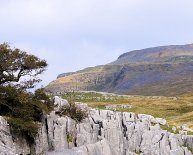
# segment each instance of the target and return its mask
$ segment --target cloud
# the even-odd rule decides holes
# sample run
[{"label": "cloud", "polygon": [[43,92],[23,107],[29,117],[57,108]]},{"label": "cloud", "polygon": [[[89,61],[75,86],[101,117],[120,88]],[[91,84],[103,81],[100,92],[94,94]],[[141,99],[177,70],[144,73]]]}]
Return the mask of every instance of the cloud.
[{"label": "cloud", "polygon": [[193,1],[191,0],[155,0],[88,0],[1,0],[0,5],[0,17],[1,21],[0,30],[0,42],[10,42],[14,46],[25,50],[46,59],[49,63],[49,67],[44,78],[45,84],[52,80],[60,73],[68,71],[72,71],[99,64],[105,64],[115,59],[121,54],[130,50],[154,46],[169,44],[183,44],[193,42]]},{"label": "cloud", "polygon": [[3,0],[4,4],[0,5],[0,16],[4,24],[1,26],[5,29],[4,34],[9,33],[12,29],[16,35],[21,35],[21,33],[28,34],[32,37],[37,37],[38,34],[47,36],[52,35],[64,34],[68,35],[73,33],[82,34],[80,33],[87,34],[98,35],[102,33],[111,36],[113,31],[114,37],[121,37],[125,34],[130,35],[131,32],[136,32],[130,30],[136,30],[141,31],[152,26],[159,29],[168,29],[175,24],[179,28],[183,24],[190,25],[186,23],[193,20],[189,17],[193,12],[192,10],[193,2],[189,0],[182,1],[178,0],[169,0],[171,1],[161,0],[156,1],[150,0],[108,0],[104,1],[100,0],[62,0],[16,0]]}]

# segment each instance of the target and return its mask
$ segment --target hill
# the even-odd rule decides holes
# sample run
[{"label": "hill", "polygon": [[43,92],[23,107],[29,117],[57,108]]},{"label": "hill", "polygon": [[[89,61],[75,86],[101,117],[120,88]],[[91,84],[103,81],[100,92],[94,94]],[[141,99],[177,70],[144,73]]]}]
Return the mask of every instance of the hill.
[{"label": "hill", "polygon": [[49,91],[54,93],[59,92],[70,90],[92,90],[108,92],[120,94],[141,95],[173,96],[191,92],[193,92],[193,44],[189,44],[187,45],[177,45],[165,46],[150,48],[128,52],[123,54],[115,61],[106,65],[91,67],[75,72],[67,73],[59,75],[57,79],[49,84],[46,88]]},{"label": "hill", "polygon": [[150,48],[139,50],[137,50],[125,53],[118,57],[118,59],[110,64],[115,65],[119,65],[137,63],[166,63],[185,62],[189,61],[192,62],[193,60],[193,44],[188,44],[186,45],[177,45],[163,46]]}]

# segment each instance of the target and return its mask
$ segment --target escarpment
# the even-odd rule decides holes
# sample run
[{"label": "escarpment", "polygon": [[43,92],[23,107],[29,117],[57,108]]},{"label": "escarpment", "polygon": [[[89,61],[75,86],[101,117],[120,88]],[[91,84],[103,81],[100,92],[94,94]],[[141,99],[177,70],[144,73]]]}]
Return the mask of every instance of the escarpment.
[{"label": "escarpment", "polygon": [[185,45],[178,45],[164,46],[144,49],[132,51],[125,53],[119,56],[117,60],[112,62],[105,65],[101,65],[93,67],[86,68],[75,72],[65,73],[59,75],[56,80],[52,81],[47,87],[46,85],[46,90],[52,93],[56,94],[65,92],[69,90],[88,91],[99,91],[112,93],[129,95],[162,96],[176,96],[184,94],[188,92],[193,92],[193,84],[192,86],[193,78],[193,44],[189,44]]}]

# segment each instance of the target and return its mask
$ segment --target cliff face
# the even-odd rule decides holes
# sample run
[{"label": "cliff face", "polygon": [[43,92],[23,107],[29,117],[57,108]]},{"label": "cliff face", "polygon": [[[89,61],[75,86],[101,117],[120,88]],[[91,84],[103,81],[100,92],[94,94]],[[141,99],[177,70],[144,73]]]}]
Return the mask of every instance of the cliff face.
[{"label": "cliff face", "polygon": [[174,46],[165,46],[133,51],[126,53],[122,55],[115,61],[106,65],[87,68],[83,70],[72,73],[68,73],[59,75],[57,79],[49,84],[46,88],[48,92],[49,91],[53,93],[66,91],[71,90],[91,90],[108,92],[120,94],[141,95],[148,95],[167,96],[180,95],[189,92],[193,92],[193,87],[191,83],[193,82],[193,46],[191,43],[190,45]]},{"label": "cliff face", "polygon": [[[193,154],[187,149],[189,148],[193,149],[193,136],[190,136],[182,134],[174,134],[161,129],[160,125],[166,125],[166,120],[159,118],[155,118],[149,115],[129,113],[127,112],[115,112],[108,110],[103,110],[89,109],[89,117],[81,123],[77,123],[73,120],[67,117],[60,117],[56,115],[54,111],[46,117],[44,123],[42,124],[35,142],[34,146],[28,146],[23,139],[14,139],[10,133],[9,127],[4,118],[0,117],[0,154],[3,155],[28,154],[33,154],[63,155],[61,154],[70,155],[133,155],[137,154],[146,155],[189,155]],[[58,100],[56,104],[60,105],[64,100]]]}]

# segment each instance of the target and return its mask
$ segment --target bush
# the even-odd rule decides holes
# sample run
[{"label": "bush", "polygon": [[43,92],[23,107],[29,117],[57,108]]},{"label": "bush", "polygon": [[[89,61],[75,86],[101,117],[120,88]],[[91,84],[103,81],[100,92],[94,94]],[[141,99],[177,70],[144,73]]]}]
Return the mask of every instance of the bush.
[{"label": "bush", "polygon": [[58,114],[60,116],[67,116],[73,119],[77,122],[80,122],[88,116],[87,113],[87,111],[85,110],[83,110],[74,104],[70,105],[65,105],[62,107],[60,109],[56,114]]},{"label": "bush", "polygon": [[[39,122],[41,122],[43,117],[45,113],[47,113],[52,110],[52,103],[47,96],[44,101],[37,97],[37,93],[34,94],[26,92],[22,90],[12,86],[7,86],[5,87],[0,87],[0,100],[1,98],[0,107],[0,115],[5,116],[6,116],[8,123],[10,124],[11,132],[24,135],[26,139],[27,139],[29,143],[33,143],[39,127]],[[43,95],[43,90],[38,90],[36,91],[41,91]]]},{"label": "bush", "polygon": [[88,116],[87,111],[82,109],[75,104],[75,93],[73,92],[68,92],[67,98],[68,102],[68,104],[61,107],[57,113],[60,116],[67,116],[73,119],[77,122],[80,122]]},{"label": "bush", "polygon": [[28,120],[30,121],[24,121],[23,119],[19,118],[17,118],[9,117],[7,120],[10,126],[10,129],[12,133],[20,135],[23,135],[26,139],[29,144],[33,144],[34,143],[34,139],[38,132],[39,126],[40,125],[36,122]]}]

